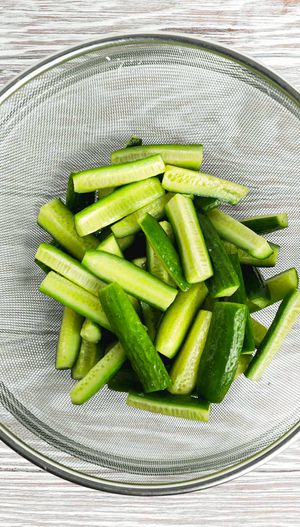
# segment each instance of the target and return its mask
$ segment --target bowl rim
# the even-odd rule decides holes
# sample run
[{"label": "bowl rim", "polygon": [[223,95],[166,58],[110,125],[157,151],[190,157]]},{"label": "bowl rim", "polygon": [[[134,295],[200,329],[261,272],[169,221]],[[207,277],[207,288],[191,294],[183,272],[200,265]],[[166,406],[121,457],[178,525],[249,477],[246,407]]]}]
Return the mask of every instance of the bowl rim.
[{"label": "bowl rim", "polygon": [[[298,437],[300,430],[300,420],[278,439],[258,452],[238,463],[209,475],[172,483],[144,484],[129,483],[122,481],[115,481],[84,474],[55,461],[37,451],[25,443],[4,425],[0,423],[0,439],[16,452],[39,467],[66,480],[94,489],[120,494],[152,496],[185,493],[212,487],[229,481],[247,473],[270,459]],[[251,57],[232,48],[216,42],[182,33],[162,32],[141,32],[127,34],[109,33],[106,37],[86,42],[70,47],[49,56],[27,69],[3,87],[0,93],[0,104],[4,103],[7,99],[29,82],[41,74],[70,59],[96,50],[102,47],[125,43],[140,43],[146,40],[149,44],[159,42],[190,45],[219,54],[237,62],[273,83],[300,107],[300,92],[274,71]]]}]

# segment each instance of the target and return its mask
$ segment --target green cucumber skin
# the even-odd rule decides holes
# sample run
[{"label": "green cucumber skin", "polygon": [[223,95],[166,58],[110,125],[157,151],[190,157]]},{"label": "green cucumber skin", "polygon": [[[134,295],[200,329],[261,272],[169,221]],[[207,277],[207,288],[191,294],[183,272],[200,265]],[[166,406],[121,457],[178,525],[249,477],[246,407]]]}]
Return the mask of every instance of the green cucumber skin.
[{"label": "green cucumber skin", "polygon": [[266,240],[261,236],[257,234],[237,220],[226,214],[218,209],[213,209],[207,215],[220,236],[222,238],[249,252],[250,255],[256,257],[254,258],[262,259],[266,258],[272,254],[272,249]]},{"label": "green cucumber skin", "polygon": [[141,146],[143,142],[143,140],[137,136],[136,135],[132,135],[125,148],[131,148],[137,146]]},{"label": "green cucumber skin", "polygon": [[118,371],[122,366],[126,359],[126,354],[120,343],[117,343],[101,358],[75,386],[70,393],[70,397],[73,404],[83,404],[96,394]]},{"label": "green cucumber skin", "polygon": [[87,374],[99,360],[102,354],[99,344],[92,343],[82,340],[80,350],[76,362],[72,368],[71,375],[74,380],[79,380],[85,377]]},{"label": "green cucumber skin", "polygon": [[130,262],[113,255],[99,251],[87,251],[82,261],[82,263],[86,268],[99,277],[101,276],[106,282],[118,282],[120,286],[124,288],[126,292],[134,296],[163,311],[167,309],[174,300],[178,291],[157,279],[144,270],[140,269]]},{"label": "green cucumber skin", "polygon": [[256,352],[248,368],[245,373],[246,377],[254,381],[260,380],[264,372],[272,360],[279,350],[284,339],[292,327],[300,313],[300,291],[296,289],[288,294],[281,303],[274,319],[271,325]]},{"label": "green cucumber skin", "polygon": [[210,197],[195,196],[194,201],[194,205],[196,209],[200,212],[206,213],[215,208],[220,206],[221,205],[221,201],[219,199]]},{"label": "green cucumber skin", "polygon": [[255,319],[251,317],[250,318],[252,326],[255,344],[256,348],[257,347],[260,345],[268,330],[267,328],[260,323]]},{"label": "green cucumber skin", "polygon": [[160,154],[164,162],[170,164],[195,170],[199,170],[201,166],[203,157],[203,148],[201,144],[179,145],[168,144],[170,145],[159,144],[155,145],[146,145],[133,147],[119,150],[112,153],[111,158],[112,164],[117,164],[143,158],[149,156],[149,155]]},{"label": "green cucumber skin", "polygon": [[241,219],[240,222],[258,234],[265,234],[280,230],[288,227],[288,217],[286,213],[282,213],[278,214],[270,215],[265,215]]},{"label": "green cucumber skin", "polygon": [[195,284],[186,292],[179,292],[175,300],[167,310],[162,319],[157,333],[155,345],[157,350],[163,355],[169,358],[173,358],[180,348],[191,324],[198,310],[202,304],[208,292],[206,285],[203,283]]},{"label": "green cucumber skin", "polygon": [[87,249],[96,249],[99,243],[98,239],[94,236],[90,235],[83,238],[79,236],[75,228],[75,222],[73,214],[68,209],[59,199],[54,199],[41,207],[38,216],[38,224],[45,230],[63,247],[73,256],[81,261]]},{"label": "green cucumber skin", "polygon": [[278,259],[280,248],[278,245],[271,243],[273,242],[268,242],[273,252],[270,256],[264,259],[259,259],[252,256],[247,252],[231,243],[223,240],[223,244],[227,253],[229,254],[237,252],[239,257],[240,263],[246,265],[250,265],[260,267],[274,267],[276,264]]},{"label": "green cucumber skin", "polygon": [[164,172],[165,166],[163,161],[160,155],[156,155],[127,163],[96,168],[91,169],[74,174],[73,175],[74,190],[78,193],[85,193],[92,192],[106,188],[116,187],[143,180],[156,176]]},{"label": "green cucumber skin", "polygon": [[44,279],[40,286],[39,290],[44,294],[53,298],[67,307],[71,308],[79,314],[91,320],[102,327],[109,330],[112,329],[103,309],[98,298],[60,275],[51,270]]},{"label": "green cucumber skin", "polygon": [[265,280],[259,269],[253,266],[242,266],[242,270],[246,291],[247,296],[250,302],[256,305],[261,309],[267,306],[270,300],[270,294]]},{"label": "green cucumber skin", "polygon": [[244,340],[245,329],[247,318],[247,309],[245,305],[226,302],[217,302],[213,309],[211,322],[205,347],[202,355],[198,372],[198,378],[197,387],[198,395],[211,402],[220,403],[224,398],[234,379],[236,372]]},{"label": "green cucumber skin", "polygon": [[68,181],[66,197],[66,207],[74,214],[87,207],[95,202],[95,192],[92,192],[81,195],[75,192],[73,180],[73,174],[70,174]]},{"label": "green cucumber skin", "polygon": [[139,223],[145,235],[165,269],[182,291],[185,291],[189,289],[190,285],[186,280],[183,273],[180,260],[175,248],[167,234],[155,218],[148,214],[147,213]]},{"label": "green cucumber skin", "polygon": [[113,254],[122,258],[123,256],[122,250],[121,250],[119,245],[114,235],[110,234],[109,236],[102,241],[100,243],[97,248],[97,250],[100,250],[104,252],[109,252],[107,253]]},{"label": "green cucumber skin", "polygon": [[[141,301],[140,303],[142,312],[143,321],[148,330],[148,334],[152,342],[154,342],[157,330],[158,325],[161,317],[161,312],[157,309],[151,306],[145,302]],[[133,264],[142,269],[146,270],[147,266],[147,260],[144,256],[140,258],[137,258],[131,261]]]},{"label": "green cucumber skin", "polygon": [[142,386],[133,370],[126,368],[127,369],[121,368],[109,381],[107,384],[109,389],[114,391],[127,393],[131,391],[135,391],[140,392],[142,391]]},{"label": "green cucumber skin", "polygon": [[75,224],[76,230],[79,236],[84,236],[101,229],[114,223],[160,197],[165,193],[158,178],[152,178],[129,184],[117,189],[111,194],[101,199],[97,202],[75,215]]},{"label": "green cucumber skin", "polygon": [[115,283],[109,285],[99,292],[101,302],[108,318],[128,357],[134,370],[138,376],[146,393],[147,392],[162,390],[168,387],[170,383],[170,378],[148,334],[134,309],[129,301],[127,296],[120,286]]},{"label": "green cucumber skin", "polygon": [[198,283],[208,279],[212,276],[213,272],[212,266],[203,235],[192,200],[188,197],[177,194],[168,202],[165,209],[167,216],[172,225],[180,252],[184,270],[185,277],[189,283]]},{"label": "green cucumber skin", "polygon": [[188,419],[207,422],[209,419],[210,407],[209,403],[190,396],[177,395],[173,395],[165,393],[159,394],[155,393],[149,394],[130,392],[127,399],[126,404],[133,407],[155,413],[172,416],[180,418]]},{"label": "green cucumber skin", "polygon": [[232,204],[236,204],[248,194],[249,190],[247,187],[227,180],[218,178],[214,176],[199,172],[182,168],[176,166],[166,165],[162,185],[167,191],[184,194],[193,194],[205,197],[212,197]]},{"label": "green cucumber skin", "polygon": [[[291,268],[273,276],[266,280],[266,285],[268,289],[270,297],[265,307],[273,304],[281,300],[288,294],[299,286],[299,279],[297,270],[295,268]],[[262,308],[252,303],[251,308],[251,312],[257,311]]]},{"label": "green cucumber skin", "polygon": [[72,368],[76,359],[80,349],[81,339],[80,333],[83,322],[83,317],[66,306],[64,309],[60,332],[58,342],[56,354],[56,369],[67,369]]},{"label": "green cucumber skin", "polygon": [[198,213],[198,218],[204,237],[205,241],[212,263],[214,273],[212,277],[207,280],[206,284],[208,287],[209,293],[212,298],[218,298],[226,296],[231,296],[238,288],[240,284],[237,274],[234,269],[228,255],[218,234],[214,228],[208,217]]},{"label": "green cucumber skin", "polygon": [[97,344],[101,339],[102,335],[101,328],[96,324],[90,320],[86,319],[85,319],[82,326],[80,334],[82,339],[83,339],[89,342]]}]

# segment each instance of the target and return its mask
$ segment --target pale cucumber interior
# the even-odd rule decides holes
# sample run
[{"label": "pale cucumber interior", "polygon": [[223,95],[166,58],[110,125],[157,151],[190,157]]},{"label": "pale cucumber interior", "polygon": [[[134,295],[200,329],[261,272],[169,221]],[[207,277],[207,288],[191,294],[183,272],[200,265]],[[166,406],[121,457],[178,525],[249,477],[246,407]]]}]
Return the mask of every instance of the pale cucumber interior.
[{"label": "pale cucumber interior", "polygon": [[210,407],[209,403],[200,401],[199,399],[188,397],[171,395],[164,397],[157,396],[156,394],[150,394],[144,395],[131,392],[128,396],[127,401],[127,405],[144,410],[165,415],[201,421],[208,421],[209,417]]},{"label": "pale cucumber interior", "polygon": [[160,154],[165,163],[166,163],[180,167],[186,167],[195,170],[199,170],[201,166],[203,157],[203,148],[201,144],[187,145],[169,144],[171,145],[156,144],[158,145],[148,145],[136,146],[119,150],[112,153],[111,159],[113,164],[118,164],[146,157],[155,154]]},{"label": "pale cucumber interior", "polygon": [[83,339],[89,342],[94,343],[98,343],[101,339],[102,335],[101,328],[96,324],[92,321],[86,318],[82,326],[80,334]]}]

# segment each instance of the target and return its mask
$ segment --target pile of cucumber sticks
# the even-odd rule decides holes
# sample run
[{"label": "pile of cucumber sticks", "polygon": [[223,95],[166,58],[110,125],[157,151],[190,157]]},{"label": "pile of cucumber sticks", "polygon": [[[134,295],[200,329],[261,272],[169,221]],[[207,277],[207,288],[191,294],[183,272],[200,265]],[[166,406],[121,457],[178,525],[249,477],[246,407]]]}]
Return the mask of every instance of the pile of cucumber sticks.
[{"label": "pile of cucumber sticks", "polygon": [[[127,404],[142,409],[173,416],[205,421],[209,419],[210,403],[220,403],[237,376],[243,373],[248,379],[259,380],[300,313],[300,295],[297,272],[294,267],[265,280],[259,268],[275,266],[280,247],[267,241],[262,235],[289,226],[285,213],[245,218],[239,221],[219,209],[222,202],[235,205],[250,192],[246,186],[199,172],[203,154],[202,145],[142,145],[141,139],[133,137],[125,148],[112,153],[112,165],[91,169],[70,175],[65,204],[57,198],[41,206],[37,223],[52,236],[52,241],[40,245],[34,258],[46,274],[39,290],[65,306],[57,348],[56,369],[71,369],[73,379],[78,380],[69,394],[73,404],[83,404],[105,385],[114,390],[128,392]],[[250,314],[279,301],[280,306],[269,330],[257,322]]]}]

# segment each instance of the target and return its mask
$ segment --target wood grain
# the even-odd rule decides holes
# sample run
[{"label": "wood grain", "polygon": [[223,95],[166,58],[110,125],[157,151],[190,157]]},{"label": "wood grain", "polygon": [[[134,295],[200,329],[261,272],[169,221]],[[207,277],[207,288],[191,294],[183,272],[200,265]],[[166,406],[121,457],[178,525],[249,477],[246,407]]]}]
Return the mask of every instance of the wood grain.
[{"label": "wood grain", "polygon": [[[2,0],[0,7],[0,86],[40,59],[65,47],[103,36],[110,32],[161,31],[180,31],[219,41],[255,57],[282,75],[296,87],[300,88],[300,0],[210,0],[202,2],[198,0],[187,0],[180,2],[173,0],[114,0],[108,1],[96,0]],[[64,481],[42,471],[13,452],[4,445],[0,445],[0,522],[4,527],[83,526],[109,526],[117,524],[121,527],[152,526],[191,526],[237,527],[241,525],[261,527],[298,526],[300,522],[300,444],[299,440],[277,457],[250,474],[220,487],[191,494],[173,497],[148,498],[116,496],[89,490]]]}]

